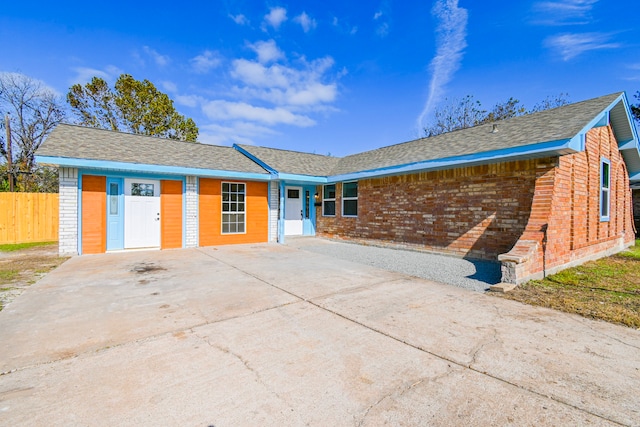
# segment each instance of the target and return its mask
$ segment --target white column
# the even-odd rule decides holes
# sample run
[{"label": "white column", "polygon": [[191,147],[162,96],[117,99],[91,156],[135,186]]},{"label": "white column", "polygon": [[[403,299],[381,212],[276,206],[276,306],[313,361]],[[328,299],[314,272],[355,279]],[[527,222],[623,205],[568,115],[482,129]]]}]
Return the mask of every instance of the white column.
[{"label": "white column", "polygon": [[270,181],[269,184],[269,242],[278,242],[278,220],[279,198],[279,194],[278,190],[279,182],[277,181]]},{"label": "white column", "polygon": [[196,176],[186,176],[186,247],[197,247],[198,245],[198,181]]},{"label": "white column", "polygon": [[78,201],[80,194],[78,187],[78,170],[74,168],[59,167],[59,255],[64,256],[73,256],[78,255]]}]

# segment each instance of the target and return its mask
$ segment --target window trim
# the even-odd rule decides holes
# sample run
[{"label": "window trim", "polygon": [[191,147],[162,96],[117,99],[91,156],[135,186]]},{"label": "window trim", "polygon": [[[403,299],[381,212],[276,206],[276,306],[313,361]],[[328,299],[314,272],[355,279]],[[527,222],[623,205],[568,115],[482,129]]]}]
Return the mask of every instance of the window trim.
[{"label": "window trim", "polygon": [[[611,162],[606,158],[602,156],[600,163],[600,180],[599,201],[599,205],[600,221],[605,222],[610,220],[611,198]],[[602,211],[604,207],[603,201],[605,197],[603,197],[606,192],[606,213]],[[607,183],[604,182],[605,178],[604,173],[605,164],[607,168]]]},{"label": "window trim", "polygon": [[[345,217],[351,217],[353,218],[358,217],[358,186],[358,181],[348,181],[342,183],[342,199],[341,203],[342,211],[342,216]],[[345,211],[344,207],[345,205],[345,201],[353,201],[355,200],[356,202],[356,214],[354,215],[348,215],[344,213]],[[346,197],[345,194],[344,190],[345,188],[345,184],[351,184],[353,183],[357,184],[356,185],[356,196],[354,197]]]},{"label": "window trim", "polygon": [[[221,235],[241,235],[247,233],[247,197],[246,193],[247,187],[246,182],[222,181],[220,189],[221,189],[220,198],[220,210],[221,214],[220,219],[220,231]],[[229,184],[229,194],[231,194],[231,185],[235,184],[238,185],[242,185],[243,189],[242,193],[244,197],[243,204],[243,211],[224,211],[224,193],[225,195],[224,186],[225,184]],[[224,222],[225,215],[233,215],[242,214],[244,217],[243,231],[241,232],[235,231],[237,232],[224,231],[225,220]],[[234,194],[240,194],[237,190]],[[238,224],[237,220],[234,224]],[[236,204],[238,203],[236,200]]]},{"label": "window trim", "polygon": [[[336,184],[324,184],[322,188],[322,216],[325,217],[334,217],[336,216],[335,212],[336,194]],[[333,215],[329,215],[325,214],[325,202],[333,202],[334,204],[334,213]],[[332,198],[325,198],[325,193],[326,195],[325,188],[333,185],[334,189],[334,197]]]}]

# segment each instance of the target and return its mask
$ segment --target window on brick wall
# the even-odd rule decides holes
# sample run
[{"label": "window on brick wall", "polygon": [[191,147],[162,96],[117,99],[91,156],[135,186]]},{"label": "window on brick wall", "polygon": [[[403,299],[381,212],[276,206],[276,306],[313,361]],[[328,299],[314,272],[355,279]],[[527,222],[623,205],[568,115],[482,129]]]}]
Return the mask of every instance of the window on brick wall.
[{"label": "window on brick wall", "polygon": [[600,179],[601,183],[600,188],[600,221],[609,221],[610,217],[610,161],[604,158],[601,161],[601,168]]},{"label": "window on brick wall", "polygon": [[236,183],[222,182],[222,234],[232,234],[245,233],[245,183]]},{"label": "window on brick wall", "polygon": [[342,186],[342,216],[357,216],[358,212],[358,182],[345,182]]},{"label": "window on brick wall", "polygon": [[335,216],[335,207],[336,191],[336,187],[334,183],[330,185],[323,185],[323,202],[322,216]]}]

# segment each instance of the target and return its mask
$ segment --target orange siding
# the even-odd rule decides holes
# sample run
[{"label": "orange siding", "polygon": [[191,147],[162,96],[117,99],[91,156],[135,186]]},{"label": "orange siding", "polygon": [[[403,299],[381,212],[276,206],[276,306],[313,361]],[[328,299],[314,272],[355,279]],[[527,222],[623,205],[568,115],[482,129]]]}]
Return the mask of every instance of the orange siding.
[{"label": "orange siding", "polygon": [[240,182],[245,184],[246,198],[246,234],[221,234],[221,225],[222,208],[221,201],[221,189],[223,180],[202,178],[199,182],[199,246],[207,246],[229,244],[268,242],[268,184],[263,182],[249,182],[224,180],[224,182]]},{"label": "orange siding", "polygon": [[84,175],[82,178],[82,250],[83,254],[105,253],[106,249],[106,176],[98,176]]},{"label": "orange siding", "polygon": [[161,249],[178,248],[182,248],[183,214],[182,189],[182,181],[164,180],[161,183]]}]

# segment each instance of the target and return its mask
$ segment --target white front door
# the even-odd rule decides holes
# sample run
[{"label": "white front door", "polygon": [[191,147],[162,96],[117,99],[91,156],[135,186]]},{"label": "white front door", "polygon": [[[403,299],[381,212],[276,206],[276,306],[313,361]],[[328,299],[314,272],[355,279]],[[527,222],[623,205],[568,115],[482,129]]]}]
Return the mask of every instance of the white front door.
[{"label": "white front door", "polygon": [[285,187],[285,214],[284,235],[303,235],[303,215],[302,192],[302,187]]},{"label": "white front door", "polygon": [[160,182],[155,180],[135,179],[126,179],[124,196],[125,200],[124,241],[124,249],[160,247]]}]

